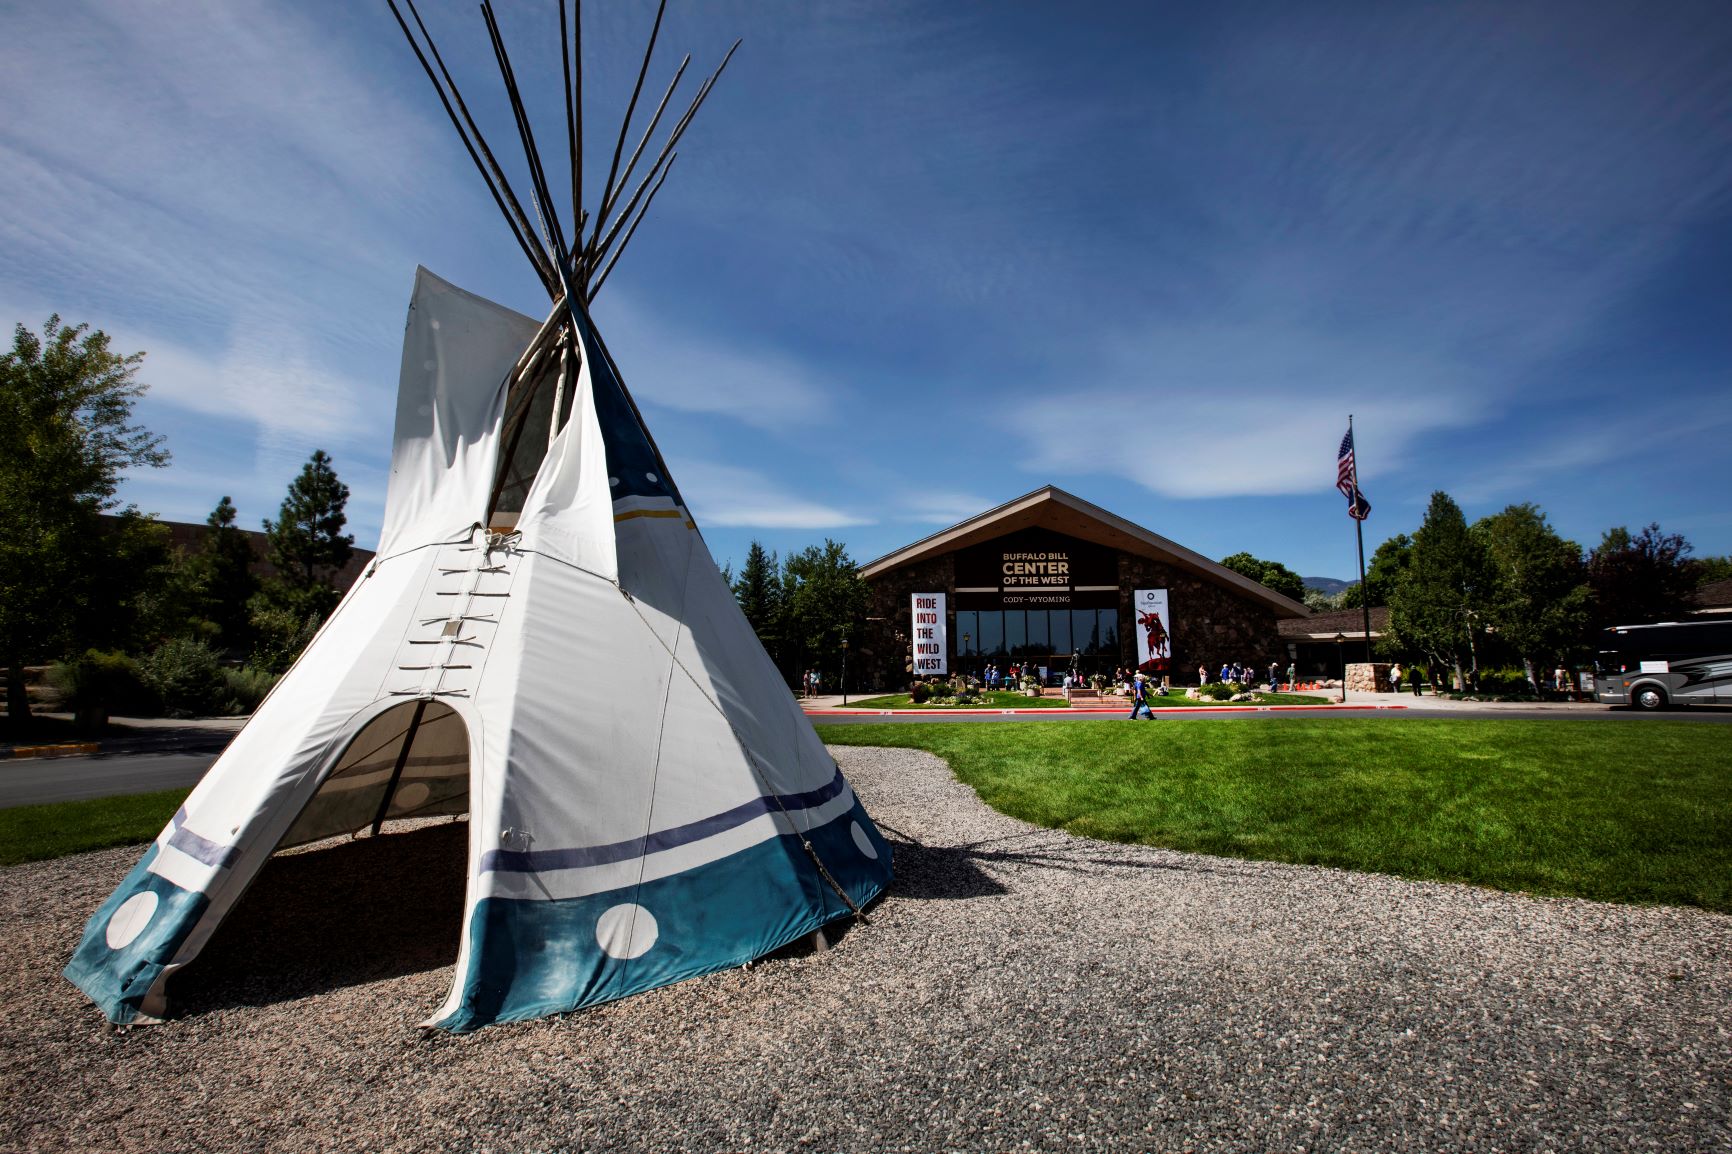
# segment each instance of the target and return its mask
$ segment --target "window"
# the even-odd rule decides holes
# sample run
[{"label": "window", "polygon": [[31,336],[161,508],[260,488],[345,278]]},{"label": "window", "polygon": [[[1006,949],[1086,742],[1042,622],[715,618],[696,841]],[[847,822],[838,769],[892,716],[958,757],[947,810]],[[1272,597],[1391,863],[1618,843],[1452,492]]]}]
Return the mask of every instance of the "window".
[{"label": "window", "polygon": [[1072,652],[1071,631],[1071,614],[1069,610],[1060,609],[1049,612],[1051,653],[1067,657]]},{"label": "window", "polygon": [[1010,655],[1014,657],[1026,655],[1027,651],[1026,638],[1026,614],[1024,610],[1006,610],[1004,614],[1005,622],[1005,644]]},{"label": "window", "polygon": [[1118,611],[1114,609],[1098,610],[1099,620],[1100,652],[1104,655],[1117,656],[1119,652],[1118,631]]},{"label": "window", "polygon": [[1072,648],[1086,655],[1092,655],[1099,652],[1099,643],[1097,610],[1072,610],[1071,614],[1072,628]]},{"label": "window", "polygon": [[953,640],[957,657],[970,657],[978,654],[981,640],[979,629],[979,614],[975,611],[957,611],[952,640]]},{"label": "window", "polygon": [[1051,653],[1048,628],[1048,611],[1043,609],[1035,610],[1027,611],[1027,652],[1032,655],[1045,655]]},{"label": "window", "polygon": [[999,611],[980,611],[978,615],[980,632],[976,648],[979,656],[993,658],[1004,656],[1004,630],[1003,613]]}]

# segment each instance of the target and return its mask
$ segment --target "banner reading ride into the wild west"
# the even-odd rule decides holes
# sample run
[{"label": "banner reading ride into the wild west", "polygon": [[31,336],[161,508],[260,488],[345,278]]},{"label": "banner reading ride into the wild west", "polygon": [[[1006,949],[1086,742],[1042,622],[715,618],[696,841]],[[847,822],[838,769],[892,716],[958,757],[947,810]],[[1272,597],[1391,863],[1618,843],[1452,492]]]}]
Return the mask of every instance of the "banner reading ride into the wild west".
[{"label": "banner reading ride into the wild west", "polygon": [[1169,613],[1168,592],[1165,588],[1136,590],[1133,599],[1133,611],[1137,640],[1138,667],[1141,672],[1151,675],[1160,675],[1169,672],[1171,656],[1171,619]]}]

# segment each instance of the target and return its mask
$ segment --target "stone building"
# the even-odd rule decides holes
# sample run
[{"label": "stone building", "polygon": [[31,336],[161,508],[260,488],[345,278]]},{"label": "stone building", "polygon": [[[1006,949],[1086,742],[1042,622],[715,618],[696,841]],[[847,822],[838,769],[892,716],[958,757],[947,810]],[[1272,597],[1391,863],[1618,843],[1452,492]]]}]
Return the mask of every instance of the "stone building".
[{"label": "stone building", "polygon": [[[916,663],[921,674],[978,674],[987,663],[1033,665],[1056,678],[1072,667],[1085,674],[1140,666],[1177,684],[1196,684],[1199,664],[1214,672],[1224,663],[1240,662],[1261,670],[1290,660],[1277,623],[1309,615],[1305,606],[1122,517],[1055,487],[1047,486],[872,561],[860,570],[872,596],[867,632],[858,645],[864,676],[880,688],[906,684]],[[915,596],[926,597],[916,621]],[[1151,642],[1147,659],[1138,650],[1143,641]]]}]

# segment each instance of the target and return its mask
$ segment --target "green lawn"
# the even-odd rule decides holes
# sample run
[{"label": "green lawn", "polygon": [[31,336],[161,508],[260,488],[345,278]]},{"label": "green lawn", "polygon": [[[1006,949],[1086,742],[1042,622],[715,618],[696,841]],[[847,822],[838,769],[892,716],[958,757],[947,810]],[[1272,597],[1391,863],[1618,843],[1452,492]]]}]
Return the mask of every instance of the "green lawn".
[{"label": "green lawn", "polygon": [[991,806],[1018,818],[1087,836],[1235,857],[1313,864],[1607,901],[1693,905],[1732,913],[1732,734],[1718,726],[1672,721],[1354,719],[1309,717],[1262,721],[1147,724],[819,725],[819,734],[830,744],[915,747],[936,753]]},{"label": "green lawn", "polygon": [[[887,695],[849,702],[846,708],[877,709],[943,709],[994,708],[1006,709],[1027,708],[1067,708],[1063,695],[1043,696],[1035,699],[1013,691],[992,691],[981,695],[983,700],[973,705],[938,705],[930,703],[915,705],[908,694]],[[1165,698],[1151,696],[1149,701],[1152,708],[1190,708],[1234,705],[1242,707],[1245,703],[1187,699],[1181,691]],[[1285,693],[1275,694],[1260,692],[1255,695],[1256,704],[1330,704],[1333,698]],[[1101,707],[1109,706],[1122,707],[1128,716],[1130,703],[1126,699],[1115,697],[1102,698]]]},{"label": "green lawn", "polygon": [[180,789],[145,794],[35,806],[0,809],[0,866],[46,859],[118,845],[146,843],[154,839],[171,818],[190,790]]}]

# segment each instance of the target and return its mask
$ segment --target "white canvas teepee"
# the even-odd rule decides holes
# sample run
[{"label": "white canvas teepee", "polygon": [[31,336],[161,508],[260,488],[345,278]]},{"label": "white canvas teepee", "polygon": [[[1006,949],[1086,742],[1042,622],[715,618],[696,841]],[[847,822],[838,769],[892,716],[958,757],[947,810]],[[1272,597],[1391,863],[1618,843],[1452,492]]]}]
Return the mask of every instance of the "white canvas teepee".
[{"label": "white canvas teepee", "polygon": [[488,531],[518,361],[540,325],[419,271],[407,325],[384,531],[377,557],[311,645],[89,925],[65,973],[117,1023],[162,1017],[168,977],[194,959],[274,850],[414,816],[470,813],[467,894],[455,983],[432,1023],[454,1030],[570,1010],[752,960],[857,909],[879,893],[890,877],[891,853],[746,623],[583,311],[570,315],[580,361],[566,388],[523,392],[526,413],[540,394],[550,428],[564,390],[571,412],[524,491],[511,532]]},{"label": "white canvas teepee", "polygon": [[[592,322],[587,308],[635,232],[675,158],[672,150],[722,70],[707,79],[634,192],[624,191],[685,65],[622,170],[619,164],[639,93],[634,91],[594,216],[581,211],[581,82],[574,84],[560,3],[575,236],[566,242],[490,3],[482,7],[529,166],[538,234],[475,125],[411,1],[416,33],[387,1],[555,309],[541,324],[418,272],[405,338],[384,530],[376,558],[323,629],[89,925],[65,973],[117,1023],[163,1016],[169,977],[194,959],[274,851],[413,817],[470,814],[465,912],[453,989],[431,1023],[457,1030],[585,1006],[754,959],[870,902],[890,879],[890,850],[815,736],[729,593]],[[659,9],[637,85],[640,89],[662,20]]]}]

